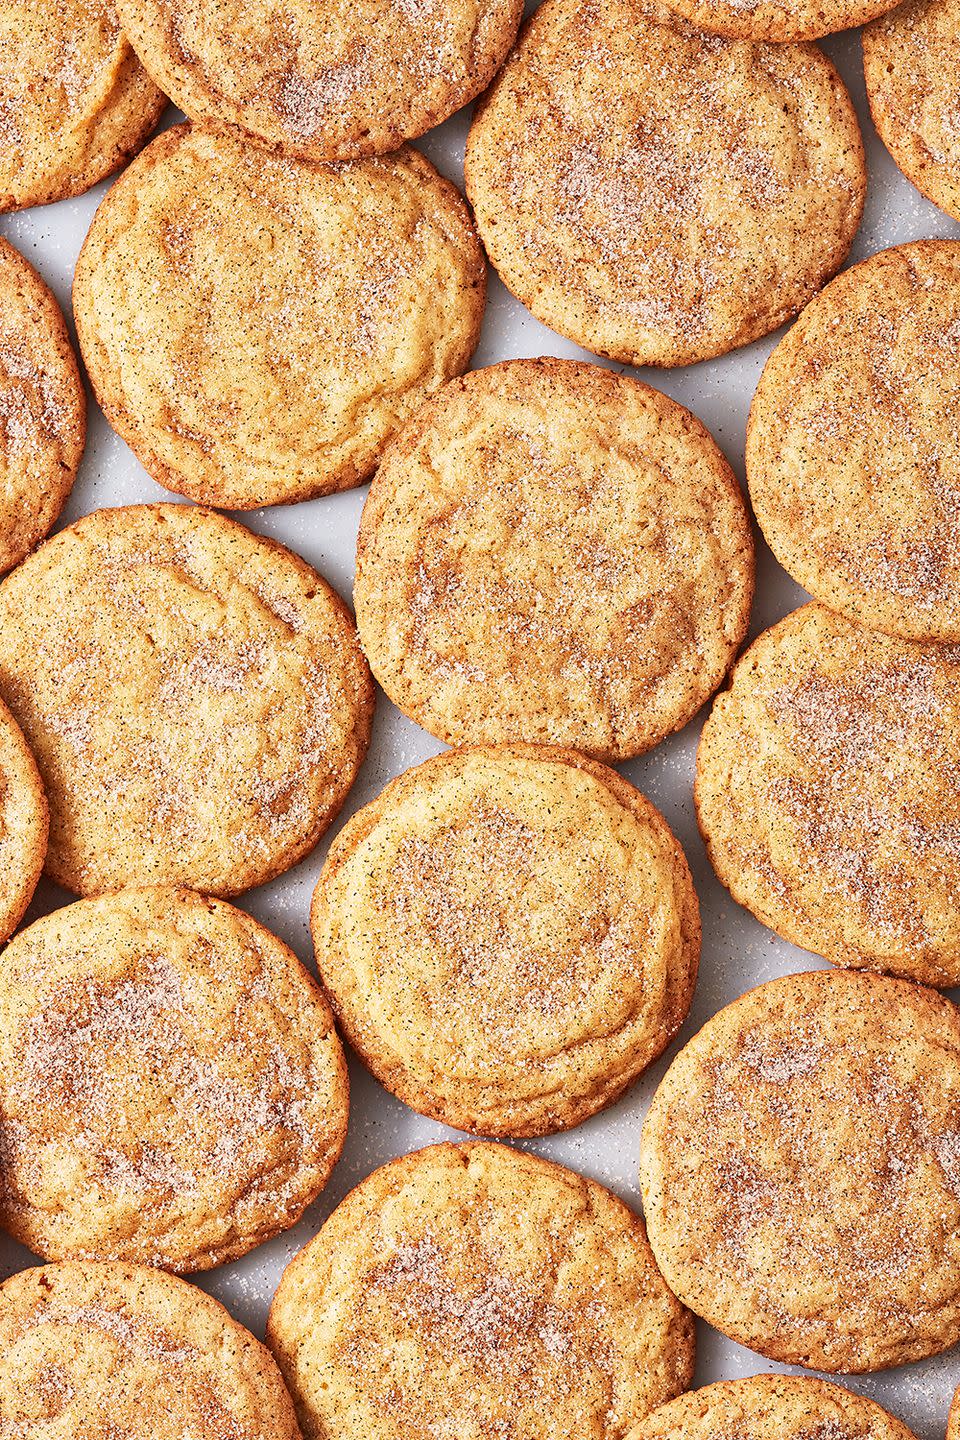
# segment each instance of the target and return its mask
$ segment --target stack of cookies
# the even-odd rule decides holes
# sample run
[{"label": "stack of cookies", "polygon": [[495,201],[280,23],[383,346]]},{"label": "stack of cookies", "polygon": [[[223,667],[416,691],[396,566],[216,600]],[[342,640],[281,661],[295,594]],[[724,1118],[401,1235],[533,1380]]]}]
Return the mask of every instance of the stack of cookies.
[{"label": "stack of cookies", "polygon": [[[960,1343],[960,1009],[939,991],[960,984],[960,239],[916,239],[842,269],[862,219],[868,178],[859,120],[818,38],[861,24],[868,104],[889,155],[925,196],[960,220],[960,4],[947,0],[541,0],[522,29],[518,0],[0,0],[0,210],[19,212],[81,195],[112,174],[75,264],[72,333],[44,280],[12,244],[0,239],[0,1178],[0,1225],[39,1259],[0,1284],[0,1440],[912,1440],[902,1421],[844,1384],[772,1372],[694,1388],[695,1317],[770,1362],[840,1376],[938,1356]],[[709,704],[693,774],[683,775],[716,877],[764,927],[834,967],[790,972],[739,995],[675,1052],[628,1144],[639,1153],[643,1219],[607,1188],[539,1154],[538,1139],[600,1120],[679,1037],[694,999],[703,937],[689,861],[663,815],[618,769],[685,728]],[[344,1150],[351,1106],[344,1047],[413,1112],[468,1136],[395,1156],[346,1194],[282,1273],[262,1343],[186,1276],[235,1262],[310,1217]],[[745,441],[746,498],[718,442],[690,410],[621,367],[690,367],[761,339],[789,322],[756,386]],[[357,534],[353,607],[301,556],[224,514],[316,500],[369,483]],[[156,483],[186,500],[97,508],[85,474],[72,497],[80,517],[54,531],[81,470],[88,418],[84,374],[101,412]],[[349,798],[374,732],[375,680],[391,705],[445,749],[377,786],[311,863]],[[587,354],[471,364],[484,321],[489,265],[531,315]],[[315,974],[235,899],[310,862]],[[811,598],[747,647],[756,576],[754,517],[775,559]],[[461,192],[410,144],[474,100]],[[170,98],[186,118],[151,139]],[[34,894],[42,874],[75,897]]]}]

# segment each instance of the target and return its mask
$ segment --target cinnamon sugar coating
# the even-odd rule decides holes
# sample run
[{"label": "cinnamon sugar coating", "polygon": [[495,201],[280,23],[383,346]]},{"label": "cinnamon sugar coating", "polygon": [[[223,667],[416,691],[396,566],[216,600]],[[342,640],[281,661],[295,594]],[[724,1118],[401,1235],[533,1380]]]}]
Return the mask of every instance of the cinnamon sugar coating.
[{"label": "cinnamon sugar coating", "polygon": [[122,166],[141,146],[159,121],[168,100],[147,76],[122,31],[113,0],[5,0],[0,10],[0,211],[16,210],[79,195]]},{"label": "cinnamon sugar coating", "polygon": [[877,1370],[940,1353],[960,1340],[960,1010],[937,992],[897,979],[835,970],[787,976],[752,990],[714,1016],[674,1060],[655,1096],[642,1131],[641,1182],[651,1245],[667,1281],[682,1300],[717,1329],[773,1360],[839,1373]]},{"label": "cinnamon sugar coating", "polygon": [[649,387],[595,366],[543,358],[510,362],[475,371],[447,386],[410,421],[391,446],[371,486],[359,530],[355,600],[361,639],[375,675],[393,702],[431,733],[450,743],[536,743],[568,746],[608,760],[641,753],[688,722],[721,681],[746,631],[753,588],[753,545],[746,509],[731,470],[709,433],[689,411]]},{"label": "cinnamon sugar coating", "polygon": [[434,389],[466,368],[480,332],[485,297],[485,265],[471,217],[457,190],[414,150],[339,167],[271,158],[223,134],[180,125],[154,141],[110,191],[98,210],[78,261],[73,298],[81,347],[102,410],[157,481],[197,501],[237,509],[300,501],[354,486],[368,478],[390,436]]},{"label": "cinnamon sugar coating", "polygon": [[466,152],[466,185],[489,258],[508,287],[542,322],[591,350],[629,364],[678,366],[719,355],[758,338],[790,319],[842,264],[859,224],[867,181],[857,117],[839,76],[823,54],[813,46],[756,46],[707,35],[652,0],[544,0],[529,22],[501,75],[478,106]]},{"label": "cinnamon sugar coating", "polygon": [[342,1147],[347,1127],[348,1074],[329,1006],[294,954],[263,927],[235,907],[184,890],[150,888],[79,901],[33,923],[7,946],[0,977],[0,1225],[45,1259],[124,1260],[185,1272],[227,1263],[294,1224],[323,1188]]},{"label": "cinnamon sugar coating", "polygon": [[746,448],[747,476],[755,512],[768,543],[786,570],[819,600],[860,623],[912,640],[960,641],[960,552],[957,545],[957,475],[960,470],[960,434],[955,420],[960,403],[960,242],[928,239],[881,251],[840,275],[808,307],[769,357],[751,407]]},{"label": "cinnamon sugar coating", "polygon": [[628,1440],[745,1440],[842,1440],[916,1440],[907,1428],[878,1405],[839,1386],[816,1379],[779,1375],[758,1375],[751,1378],[721,1381],[684,1395],[656,1411],[629,1433]]},{"label": "cinnamon sugar coating", "polygon": [[37,272],[14,247],[0,237],[0,573],[14,567],[42,540],[53,526],[73,486],[83,452],[86,429],[86,404],[82,381],[64,320],[55,298]]},{"label": "cinnamon sugar coating", "polygon": [[863,25],[890,9],[897,0],[664,0],[671,8],[697,26],[733,39],[778,43],[815,40],[833,33]]},{"label": "cinnamon sugar coating", "polygon": [[46,542],[0,585],[0,692],[24,731],[46,785],[52,815],[47,871],[57,882],[81,894],[96,894],[134,884],[181,883],[211,894],[232,895],[272,878],[304,857],[336,814],[360,766],[369,738],[374,693],[349,612],[335,592],[301,558],[214,512],[165,503],[95,511]]},{"label": "cinnamon sugar coating", "polygon": [[960,1435],[960,1388],[954,1396],[949,1413],[946,1436],[946,1440],[957,1440]]},{"label": "cinnamon sugar coating", "polygon": [[321,6],[310,0],[117,0],[127,30],[146,68],[190,118],[211,121],[241,138],[274,151],[312,160],[350,159],[391,151],[446,119],[486,87],[501,64],[517,32],[524,0],[325,0]]},{"label": "cinnamon sugar coating", "polygon": [[6,706],[0,703],[0,942],[7,940],[22,919],[41,875],[46,855],[49,825],[47,800],[36,763],[18,726]]},{"label": "cinnamon sugar coating", "polygon": [[318,968],[347,1038],[380,1081],[414,1108],[457,1128],[487,1135],[544,1135],[576,1124],[613,1102],[664,1049],[686,1018],[696,978],[700,933],[697,899],[683,853],[657,810],[616,773],[571,751],[512,746],[447,752],[401,775],[341,830],[327,858],[314,898],[311,918]]},{"label": "cinnamon sugar coating", "polygon": [[691,1318],[669,1292],[654,1264],[641,1220],[601,1186],[547,1161],[490,1143],[435,1146],[392,1161],[355,1188],[286,1270],[271,1309],[267,1338],[293,1395],[305,1439],[416,1440],[445,1433],[463,1440],[619,1440],[636,1420],[686,1387],[692,1377],[694,1336]]},{"label": "cinnamon sugar coating", "polygon": [[916,646],[867,631],[813,603],[798,610],[760,636],[735,668],[730,688],[719,697],[703,731],[697,762],[696,800],[700,824],[714,869],[735,898],[784,938],[839,965],[885,971],[941,986],[960,984],[960,652],[954,647]]},{"label": "cinnamon sugar coating", "polygon": [[0,1425],[13,1436],[42,1436],[55,1440],[227,1440],[301,1440],[290,1400],[269,1353],[210,1296],[172,1276],[140,1266],[66,1263],[28,1269],[0,1284]]},{"label": "cinnamon sugar coating", "polygon": [[872,116],[879,134],[900,169],[922,193],[955,219],[960,219],[960,4],[957,0],[909,0],[867,26],[862,35],[865,81]]}]

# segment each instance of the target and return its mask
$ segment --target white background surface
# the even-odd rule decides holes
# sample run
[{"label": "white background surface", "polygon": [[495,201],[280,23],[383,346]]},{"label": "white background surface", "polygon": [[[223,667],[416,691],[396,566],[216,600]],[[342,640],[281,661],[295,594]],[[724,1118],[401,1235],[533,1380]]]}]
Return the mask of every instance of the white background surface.
[{"label": "white background surface", "polygon": [[[704,940],[698,991],[680,1041],[685,1040],[716,1010],[755,984],[790,971],[814,968],[822,963],[777,938],[731,901],[712,873],[697,832],[691,787],[699,719],[646,757],[620,767],[663,811],[690,858],[702,908]],[[270,1299],[287,1260],[309,1239],[345,1192],[381,1162],[455,1133],[412,1113],[351,1060],[351,1120],[345,1153],[325,1193],[295,1230],[237,1262],[197,1278],[243,1322],[261,1336]],[[850,89],[861,117],[870,167],[865,218],[850,259],[857,260],[896,242],[935,236],[960,237],[960,227],[923,199],[895,168],[873,131],[864,95],[859,36],[853,32],[823,42]],[[750,397],[776,336],[721,359],[674,371],[640,370],[641,377],[687,405],[710,427],[743,482],[743,442]],[[636,1171],[640,1125],[654,1088],[678,1043],[615,1108],[563,1136],[522,1145],[598,1179],[638,1208]],[[254,530],[275,537],[301,554],[347,597],[351,596],[356,529],[367,487],[296,506],[257,511],[238,517]],[[80,199],[0,218],[0,230],[40,270],[69,315],[73,265],[105,184]],[[841,1382],[880,1401],[925,1440],[942,1440],[950,1397],[960,1381],[960,1350],[908,1368]],[[152,481],[91,402],[88,444],[79,478],[61,524],[102,506],[173,498]],[[443,748],[379,696],[373,743],[365,766],[334,829],[378,792],[391,776]],[[533,320],[493,276],[476,367],[507,358],[544,355],[593,358]],[[298,868],[238,901],[314,965],[308,927],[309,899],[327,847],[327,840]],[[700,1324],[697,1383],[779,1369]],[[805,599],[761,543],[752,636]],[[462,158],[468,111],[426,136],[419,148],[462,189]],[[0,1234],[0,1278],[34,1262],[30,1253]],[[27,920],[72,898],[44,881]]]}]

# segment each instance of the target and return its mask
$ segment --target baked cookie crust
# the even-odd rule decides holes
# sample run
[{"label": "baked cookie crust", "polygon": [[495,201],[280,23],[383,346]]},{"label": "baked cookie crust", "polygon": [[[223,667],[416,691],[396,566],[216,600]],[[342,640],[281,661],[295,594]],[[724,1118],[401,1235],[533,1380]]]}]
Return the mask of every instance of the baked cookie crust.
[{"label": "baked cookie crust", "polygon": [[631,1431],[627,1440],[730,1440],[735,1435],[753,1440],[915,1440],[913,1433],[876,1403],[835,1385],[817,1379],[778,1375],[759,1375],[748,1378],[722,1381],[683,1395],[655,1412]]},{"label": "baked cookie crust", "polygon": [[466,186],[489,258],[507,287],[540,321],[591,351],[631,365],[679,366],[718,356],[767,334],[794,316],[842,264],[859,225],[867,180],[856,112],[834,67],[815,46],[755,46],[707,35],[653,0],[544,0],[528,23],[501,74],[477,107],[466,150]]},{"label": "baked cookie crust", "polygon": [[44,1259],[123,1260],[184,1272],[206,1269],[237,1258],[296,1223],[324,1186],[344,1144],[348,1108],[348,1074],[328,1003],[292,952],[260,924],[232,906],[182,889],[147,888],[76,902],[33,923],[7,946],[0,975],[0,1125],[4,1162],[0,1182],[0,1225]]},{"label": "baked cookie crust", "polygon": [[342,829],[328,855],[312,903],[312,928],[319,972],[347,1038],[379,1080],[414,1109],[461,1130],[500,1136],[542,1135],[573,1126],[614,1102],[673,1039],[688,1012],[696,976],[700,939],[699,908],[685,856],[658,811],[618,773],[572,752],[529,746],[449,751],[401,775]]},{"label": "baked cookie crust", "polygon": [[348,607],[313,569],[291,552],[212,511],[166,503],[95,511],[51,538],[0,585],[0,693],[28,738],[47,790],[52,820],[46,872],[78,894],[95,895],[133,884],[184,884],[208,894],[233,895],[277,876],[308,853],[338,811],[365,755],[375,699]]},{"label": "baked cookie crust", "polygon": [[0,1284],[0,1414],[13,1435],[39,1434],[100,1440],[150,1436],[152,1440],[225,1440],[301,1440],[290,1401],[270,1354],[212,1298],[184,1281],[142,1266],[67,1263],[30,1268]]},{"label": "baked cookie crust", "polygon": [[78,196],[121,167],[144,143],[159,121],[168,99],[151,81],[122,32],[114,0],[5,0],[0,15],[0,211],[16,210]]},{"label": "baked cookie crust", "polygon": [[489,1143],[433,1146],[384,1165],[353,1190],[286,1270],[271,1308],[267,1338],[293,1395],[305,1440],[336,1434],[346,1440],[417,1440],[442,1428],[459,1440],[485,1440],[507,1432],[516,1440],[573,1440],[586,1434],[605,1440],[623,1435],[633,1421],[685,1388],[692,1378],[694,1335],[691,1318],[669,1292],[653,1262],[641,1220],[604,1188],[548,1161]]},{"label": "baked cookie crust", "polygon": [[735,899],[785,939],[840,965],[889,972],[942,987],[960,984],[960,800],[957,787],[957,757],[960,740],[960,652],[956,647],[916,646],[867,631],[813,603],[787,617],[758,638],[735,668],[729,688],[718,699],[700,737],[695,794],[698,816],[712,865]]},{"label": "baked cookie crust", "polygon": [[862,1372],[892,1367],[939,1353],[960,1339],[960,1172],[956,1101],[960,1085],[960,1010],[937,992],[894,978],[823,970],[780,978],[750,991],[715,1015],[673,1061],[655,1096],[642,1129],[641,1182],[650,1243],[667,1282],[684,1303],[724,1334],[773,1360],[833,1372]]},{"label": "baked cookie crust", "polygon": [[960,132],[956,121],[960,110],[960,85],[957,78],[960,49],[960,5],[957,0],[908,0],[866,26],[862,36],[865,81],[872,117],[881,139],[902,172],[929,200],[960,221]]},{"label": "baked cookie crust", "polygon": [[84,449],[86,430],[86,402],[81,376],[58,302],[37,272],[13,246],[0,237],[0,573],[12,569],[50,532],[72,489]]},{"label": "baked cookie crust", "polygon": [[524,0],[327,0],[319,6],[309,0],[134,0],[118,0],[124,24],[146,68],[190,118],[213,122],[241,139],[279,153],[310,160],[344,160],[388,152],[442,122],[487,87],[515,40]]},{"label": "baked cookie crust", "polygon": [[754,509],[765,537],[784,568],[817,599],[851,619],[884,632],[915,640],[960,641],[960,568],[953,482],[960,467],[960,437],[954,417],[960,404],[960,241],[925,240],[881,251],[838,276],[808,307],[770,355],[751,406],[746,443],[747,477]]},{"label": "baked cookie crust", "polygon": [[362,643],[375,675],[394,703],[429,732],[451,744],[533,742],[574,748],[608,761],[640,754],[688,722],[721,682],[746,632],[753,591],[754,559],[749,517],[734,475],[710,434],[688,410],[639,382],[588,364],[541,358],[494,365],[452,382],[418,412],[392,444],[373,482],[360,525],[354,598]]},{"label": "baked cookie crust", "polygon": [[47,799],[36,763],[20,730],[7,707],[0,703],[0,942],[7,940],[20,923],[32,897],[43,870],[47,847],[49,823]]},{"label": "baked cookie crust", "polygon": [[74,281],[74,305],[81,348],[98,400],[110,422],[158,482],[194,500],[235,510],[302,501],[358,485],[369,477],[390,437],[432,391],[466,368],[479,336],[485,301],[486,268],[471,216],[459,192],[414,150],[340,167],[274,159],[209,128],[180,126],[165,132],[145,150],[103,200],[81,252]]}]

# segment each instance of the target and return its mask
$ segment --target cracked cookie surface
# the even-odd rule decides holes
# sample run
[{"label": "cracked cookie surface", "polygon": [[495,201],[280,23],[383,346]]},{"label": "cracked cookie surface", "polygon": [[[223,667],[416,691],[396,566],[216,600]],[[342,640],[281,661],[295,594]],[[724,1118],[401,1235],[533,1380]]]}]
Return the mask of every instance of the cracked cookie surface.
[{"label": "cracked cookie surface", "polygon": [[146,888],[77,902],[33,923],[7,946],[0,978],[0,1225],[48,1260],[124,1260],[187,1273],[229,1262],[293,1225],[326,1184],[346,1135],[348,1096],[346,1065],[328,1004],[290,949],[235,907],[182,889]]},{"label": "cracked cookie surface", "polygon": [[658,1410],[631,1431],[627,1440],[733,1440],[733,1436],[751,1440],[916,1440],[908,1429],[876,1403],[830,1383],[810,1378],[776,1375],[760,1375],[748,1378],[718,1382],[682,1396]]},{"label": "cracked cookie surface", "polygon": [[210,894],[233,895],[277,876],[307,854],[338,811],[365,755],[375,698],[348,607],[315,571],[295,554],[212,511],[162,503],[95,511],[47,541],[0,585],[0,693],[25,733],[46,787],[52,817],[46,870],[54,880],[79,894],[96,894],[134,884],[181,883]]},{"label": "cracked cookie surface", "polygon": [[620,1440],[635,1420],[685,1388],[692,1376],[694,1337],[691,1318],[669,1291],[654,1264],[641,1220],[603,1187],[553,1163],[490,1143],[435,1146],[392,1161],[355,1188],[285,1272],[271,1308],[267,1339],[292,1392],[306,1440],[337,1434],[345,1440],[412,1440],[445,1430],[460,1440],[485,1440],[494,1434],[529,1440]]},{"label": "cracked cookie surface", "polygon": [[359,530],[355,599],[360,636],[376,677],[400,709],[447,743],[536,743],[566,746],[609,760],[636,756],[688,722],[721,681],[746,631],[753,589],[753,544],[746,508],[729,466],[709,433],[689,411],[648,386],[588,364],[545,359],[509,362],[473,372],[447,386],[412,419],[391,446],[371,486]]}]

